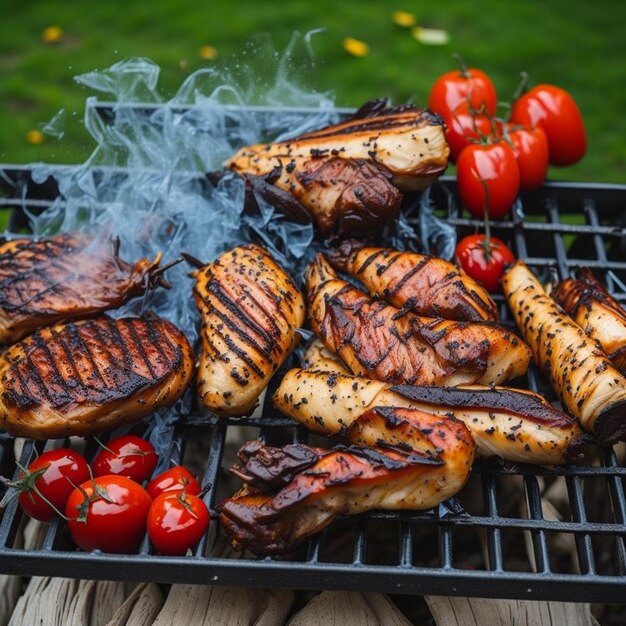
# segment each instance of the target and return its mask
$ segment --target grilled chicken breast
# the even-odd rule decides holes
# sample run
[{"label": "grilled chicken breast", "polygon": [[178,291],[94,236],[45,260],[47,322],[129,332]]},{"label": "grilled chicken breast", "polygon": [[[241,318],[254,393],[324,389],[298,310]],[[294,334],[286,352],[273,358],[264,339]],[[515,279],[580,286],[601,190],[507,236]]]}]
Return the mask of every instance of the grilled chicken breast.
[{"label": "grilled chicken breast", "polygon": [[467,426],[478,448],[478,454],[483,457],[498,456],[509,461],[551,465],[561,464],[575,457],[586,440],[575,418],[555,409],[543,397],[528,391],[499,387],[446,387],[393,385],[360,377],[300,369],[291,369],[284,377],[273,398],[274,404],[284,413],[314,432],[326,435],[349,431],[353,424],[363,413],[376,406],[409,407],[440,416],[457,418]]},{"label": "grilled chicken breast", "polygon": [[98,433],[114,429],[124,423],[135,422],[159,408],[173,404],[183,393],[192,376],[195,362],[191,348],[185,336],[170,322],[159,319],[133,318],[111,319],[105,315],[90,320],[67,323],[41,329],[5,350],[0,356],[0,426],[12,435],[43,439]]},{"label": "grilled chicken breast", "polygon": [[374,424],[380,436],[375,447],[353,445],[326,450],[295,444],[279,449],[256,445],[244,449],[245,466],[235,466],[235,473],[252,487],[220,504],[220,519],[227,536],[236,549],[248,548],[258,554],[282,554],[290,551],[300,542],[328,526],[337,515],[360,513],[374,509],[430,509],[458,492],[468,479],[474,455],[474,445],[464,425],[456,420],[444,420],[408,409],[391,409],[379,408],[363,416],[364,426],[362,431],[353,430],[354,440],[368,440]]},{"label": "grilled chicken breast", "polygon": [[502,285],[509,306],[519,327],[532,349],[535,360],[551,383],[567,410],[578,417],[584,427],[595,434],[601,443],[609,444],[626,438],[626,380],[599,348],[545,291],[537,279],[522,261],[517,261],[503,276]]},{"label": "grilled chicken breast", "polygon": [[221,417],[242,416],[251,413],[271,377],[297,345],[299,338],[296,330],[304,320],[304,304],[302,296],[293,281],[262,247],[252,244],[231,249],[213,262],[195,271],[194,297],[202,316],[201,338],[202,348],[198,373],[198,392],[203,405]]},{"label": "grilled chicken breast", "polygon": [[144,258],[131,265],[120,259],[113,241],[94,238],[88,234],[61,234],[41,240],[27,239],[11,240],[0,246],[0,344],[10,344],[29,334],[35,329],[65,320],[89,317],[120,306],[135,296],[142,295],[148,287],[164,281],[160,278],[159,257],[153,263]]},{"label": "grilled chicken breast", "polygon": [[486,290],[459,268],[441,258],[409,252],[402,252],[390,249],[366,247],[345,240],[329,257],[333,266],[349,274],[364,284],[370,293],[378,296],[393,306],[424,316],[463,321],[498,321],[497,306]]},{"label": "grilled chicken breast", "polygon": [[385,100],[366,104],[350,120],[281,142],[248,146],[241,149],[226,163],[229,168],[243,175],[260,178],[295,197],[313,218],[323,235],[376,232],[386,223],[397,216],[402,196],[399,190],[423,189],[441,175],[447,167],[449,150],[445,138],[443,122],[439,116],[409,106],[391,107]]},{"label": "grilled chicken breast", "polygon": [[613,364],[621,372],[626,374],[626,312],[617,300],[611,296],[602,283],[595,277],[590,269],[586,268],[581,271],[579,279],[569,278],[559,283],[550,294],[554,299],[586,333],[590,338],[598,342]]},{"label": "grilled chicken breast", "polygon": [[317,258],[307,269],[306,281],[310,306],[308,310],[312,329],[330,351],[337,354],[354,374],[393,383],[453,385],[475,383],[499,383],[522,374],[526,371],[531,357],[530,350],[517,336],[496,324],[485,322],[461,322],[419,317],[375,299],[338,277],[322,255],[318,254]]},{"label": "grilled chicken breast", "polygon": [[303,356],[302,361],[303,367],[312,370],[317,370],[347,374],[352,374],[339,359],[336,355],[330,352],[324,345],[319,338],[315,337],[309,344]]}]

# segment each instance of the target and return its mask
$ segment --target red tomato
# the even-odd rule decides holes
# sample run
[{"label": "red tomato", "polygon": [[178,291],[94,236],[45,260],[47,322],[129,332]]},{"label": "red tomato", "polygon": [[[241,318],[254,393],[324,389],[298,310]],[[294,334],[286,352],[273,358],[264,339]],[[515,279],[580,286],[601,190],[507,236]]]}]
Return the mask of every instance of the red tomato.
[{"label": "red tomato", "polygon": [[153,500],[163,493],[180,492],[184,490],[187,494],[198,495],[201,491],[201,486],[193,475],[183,466],[175,466],[161,473],[151,480],[147,486],[146,489]]},{"label": "red tomato", "polygon": [[458,263],[466,273],[480,283],[491,293],[501,292],[501,278],[507,266],[515,261],[514,255],[504,242],[495,237],[490,236],[490,246],[486,245],[486,238],[484,234],[465,236],[457,245],[455,253]]},{"label": "red tomato", "polygon": [[496,114],[497,98],[496,91],[492,81],[484,72],[475,68],[467,68],[460,57],[456,55],[461,69],[448,72],[442,75],[434,82],[429,95],[428,108],[432,111],[440,114],[445,118],[463,101],[467,100],[472,107],[477,110],[484,106],[487,112],[492,116]]},{"label": "red tomato", "polygon": [[503,141],[489,144],[473,144],[466,147],[461,153],[457,162],[457,179],[459,194],[462,202],[474,217],[483,217],[486,206],[489,218],[501,218],[509,211],[515,200],[519,190],[520,174],[515,155],[511,147]]},{"label": "red tomato", "polygon": [[480,112],[474,111],[467,101],[462,101],[453,112],[444,118],[446,125],[446,137],[450,150],[450,159],[453,163],[457,160],[463,148],[484,138],[492,136],[495,129],[493,119],[490,115]]},{"label": "red tomato", "polygon": [[178,493],[164,493],[157,497],[153,502],[148,515],[148,534],[154,546],[159,553],[167,555],[184,555],[188,549],[196,545],[207,530],[210,520],[210,514],[202,499],[195,495],[180,492]]},{"label": "red tomato", "polygon": [[586,151],[586,133],[581,113],[574,100],[568,92],[558,87],[546,84],[542,84],[534,87],[520,97],[513,103],[510,120],[513,123],[529,127],[539,126],[546,132],[548,142],[550,163],[557,166],[566,166],[578,162],[584,155]]},{"label": "red tomato", "polygon": [[136,482],[141,483],[149,478],[157,464],[158,458],[153,446],[146,440],[134,435],[124,435],[107,443],[106,447],[99,452],[92,463],[93,476],[102,476],[112,474],[128,477]]},{"label": "red tomato", "polygon": [[81,454],[69,448],[60,448],[42,453],[28,466],[27,471],[21,473],[18,481],[10,485],[20,490],[19,501],[22,510],[31,517],[43,522],[51,521],[56,512],[63,512],[67,501],[75,486],[87,480],[90,476],[87,462]]},{"label": "red tomato", "polygon": [[145,533],[148,513],[152,500],[144,488],[134,481],[126,477],[117,475],[108,475],[94,478],[83,483],[73,491],[68,500],[65,511],[70,532],[76,544],[85,551],[99,550],[116,553],[129,553],[136,552]]},{"label": "red tomato", "polygon": [[511,124],[507,124],[506,131],[516,157],[520,173],[520,189],[525,191],[536,189],[542,185],[546,178],[549,164],[549,153],[547,136],[541,127],[537,127],[532,129]]}]

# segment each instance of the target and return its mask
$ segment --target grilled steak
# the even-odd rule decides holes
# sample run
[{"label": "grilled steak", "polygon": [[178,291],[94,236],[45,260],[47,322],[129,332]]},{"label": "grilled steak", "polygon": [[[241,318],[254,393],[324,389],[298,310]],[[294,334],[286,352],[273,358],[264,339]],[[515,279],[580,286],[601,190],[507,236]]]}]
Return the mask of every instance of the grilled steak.
[{"label": "grilled steak", "polygon": [[161,407],[171,405],[181,396],[191,378],[194,367],[194,356],[186,337],[170,322],[158,319],[134,318],[112,319],[105,315],[90,320],[67,323],[41,329],[5,350],[0,356],[0,426],[13,435],[44,439],[103,432],[128,422],[136,422]]},{"label": "grilled steak", "polygon": [[249,414],[274,373],[289,355],[300,339],[295,329],[303,323],[304,313],[303,298],[293,281],[263,248],[252,244],[234,248],[213,262],[195,271],[194,297],[202,315],[202,349],[198,374],[198,392],[204,406],[223,417]]},{"label": "grilled steak", "polygon": [[486,290],[459,268],[443,259],[431,256],[382,248],[364,247],[346,240],[330,256],[330,261],[337,268],[346,272],[364,284],[370,293],[378,296],[390,304],[423,316],[463,321],[498,321],[498,315],[496,305]]},{"label": "grilled steak", "polygon": [[502,285],[509,306],[521,331],[532,348],[535,361],[549,380],[567,410],[578,417],[584,427],[595,434],[601,443],[614,443],[621,439],[626,439],[626,380],[594,342],[585,333],[544,290],[541,284],[522,261],[517,261],[503,276]]},{"label": "grilled steak", "polygon": [[499,325],[487,322],[461,322],[419,317],[375,299],[338,277],[321,254],[307,269],[310,326],[330,351],[338,355],[354,374],[387,382],[414,384],[433,384],[450,386],[475,383],[499,383],[523,374],[527,368],[531,357],[530,350],[519,338]]},{"label": "grilled steak", "polygon": [[160,281],[159,257],[153,263],[144,258],[131,265],[118,258],[114,242],[97,239],[85,234],[63,234],[41,240],[23,239],[8,241],[0,247],[0,344],[8,344],[16,341],[38,328],[65,320],[88,317],[122,305],[132,297],[143,294],[148,287]]}]

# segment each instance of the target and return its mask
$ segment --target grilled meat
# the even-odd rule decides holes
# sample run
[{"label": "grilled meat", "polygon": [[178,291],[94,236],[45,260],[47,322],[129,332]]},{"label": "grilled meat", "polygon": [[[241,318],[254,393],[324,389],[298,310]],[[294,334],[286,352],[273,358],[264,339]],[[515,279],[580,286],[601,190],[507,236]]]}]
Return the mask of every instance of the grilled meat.
[{"label": "grilled meat", "polygon": [[590,269],[586,268],[581,271],[579,279],[569,278],[559,283],[550,294],[554,299],[586,333],[590,338],[598,342],[613,364],[621,373],[626,373],[626,312],[617,300],[611,296],[602,283],[595,277]]},{"label": "grilled meat", "polygon": [[336,372],[344,374],[350,374],[350,372],[341,362],[336,355],[330,352],[316,336],[310,343],[303,356],[303,367],[312,370],[318,370],[332,372]]},{"label": "grilled meat", "polygon": [[307,269],[310,326],[330,351],[338,355],[354,374],[393,383],[453,385],[475,383],[498,383],[523,374],[527,368],[531,357],[529,348],[515,335],[496,324],[485,322],[461,322],[419,317],[375,299],[338,277],[321,254]]},{"label": "grilled meat", "polygon": [[0,426],[12,435],[41,439],[83,435],[111,430],[124,423],[135,422],[159,408],[173,404],[183,393],[193,373],[195,359],[186,337],[171,323],[162,319],[133,318],[111,319],[105,315],[90,320],[61,324],[41,329],[5,350],[0,357]]},{"label": "grilled meat", "polygon": [[323,235],[350,233],[372,233],[397,216],[402,196],[399,190],[423,189],[441,175],[447,167],[449,150],[445,138],[443,122],[439,116],[407,106],[393,108],[383,101],[366,105],[349,120],[281,142],[248,146],[241,149],[227,162],[227,166],[240,174],[258,178],[294,196],[311,215]]},{"label": "grilled meat", "polygon": [[542,397],[529,391],[499,387],[446,387],[393,385],[360,377],[300,369],[291,369],[284,377],[273,398],[274,404],[284,413],[317,433],[328,435],[349,430],[356,419],[374,406],[411,407],[429,413],[446,417],[454,417],[464,422],[474,438],[480,456],[498,456],[509,461],[553,465],[561,464],[576,454],[586,441],[576,419],[554,408]]},{"label": "grilled meat", "polygon": [[[456,420],[444,420],[409,409],[376,408],[364,415],[362,432],[356,429],[351,433],[355,440],[367,440],[374,424],[380,436],[376,442],[377,447],[354,445],[326,450],[295,444],[279,449],[253,444],[253,454],[247,449],[244,455],[245,466],[235,468],[235,473],[253,488],[224,501],[220,506],[220,519],[227,536],[236,549],[248,548],[258,554],[280,554],[291,551],[298,543],[328,526],[337,515],[359,513],[374,509],[428,509],[457,493],[466,482],[473,461],[474,445],[464,425]],[[278,487],[278,493],[270,492]]]},{"label": "grilled meat", "polygon": [[464,272],[451,263],[436,257],[382,248],[365,247],[346,240],[330,256],[331,263],[339,269],[348,273],[366,286],[370,293],[378,296],[393,306],[424,316],[463,321],[498,321],[497,307],[486,290]]},{"label": "grilled meat", "polygon": [[202,315],[202,349],[198,373],[198,392],[203,405],[221,417],[249,415],[274,373],[297,345],[299,338],[296,330],[304,320],[304,304],[302,296],[292,280],[263,248],[251,244],[232,249],[213,262],[195,271],[194,297]]},{"label": "grilled meat", "polygon": [[522,261],[517,261],[503,276],[502,285],[509,306],[519,327],[532,349],[535,360],[551,383],[567,410],[578,417],[584,427],[595,434],[601,443],[609,444],[626,438],[626,380],[614,366],[593,340],[586,336],[584,330],[568,317],[560,306],[548,296],[539,282]]},{"label": "grilled meat", "polygon": [[119,258],[115,242],[95,238],[86,234],[64,234],[40,240],[26,239],[11,240],[0,246],[0,345],[15,342],[38,328],[65,320],[89,317],[120,306],[135,296],[142,295],[148,287],[164,282],[160,275],[164,269],[159,267],[159,257],[152,263],[143,257],[132,266]]}]

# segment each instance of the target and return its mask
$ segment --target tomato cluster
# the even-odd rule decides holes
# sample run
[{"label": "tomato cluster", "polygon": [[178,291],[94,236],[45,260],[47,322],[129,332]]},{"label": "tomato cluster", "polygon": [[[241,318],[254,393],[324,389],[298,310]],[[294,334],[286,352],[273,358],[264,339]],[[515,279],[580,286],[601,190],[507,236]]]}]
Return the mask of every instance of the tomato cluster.
[{"label": "tomato cluster", "polygon": [[57,513],[65,518],[74,541],[81,548],[88,551],[98,549],[108,552],[127,553],[136,551],[146,531],[156,550],[160,553],[170,555],[183,555],[198,542],[208,529],[210,514],[201,496],[201,486],[193,475],[183,466],[175,466],[156,476],[144,488],[142,484],[150,478],[158,461],[158,456],[150,442],[133,435],[125,435],[114,439],[101,449],[90,466],[81,454],[70,448],[59,448],[42,453],[25,468],[20,466],[18,481],[12,482],[3,479],[8,486],[17,490],[21,507],[26,514],[37,520],[49,523]]},{"label": "tomato cluster", "polygon": [[[584,156],[586,149],[586,134],[581,114],[573,98],[563,88],[545,84],[526,90],[528,77],[524,72],[507,120],[496,117],[498,101],[495,86],[489,76],[479,69],[467,67],[457,54],[460,70],[444,73],[433,84],[429,98],[429,108],[442,116],[446,126],[446,136],[450,150],[450,160],[456,164],[458,192],[462,204],[473,217],[499,220],[509,213],[520,191],[528,191],[539,188],[546,179],[549,165],[562,166],[574,164]],[[503,271],[503,258],[512,260],[513,256],[504,243],[491,237],[486,225],[486,234],[458,242],[457,258],[467,273],[484,284],[489,291],[500,291],[499,279]]]}]

